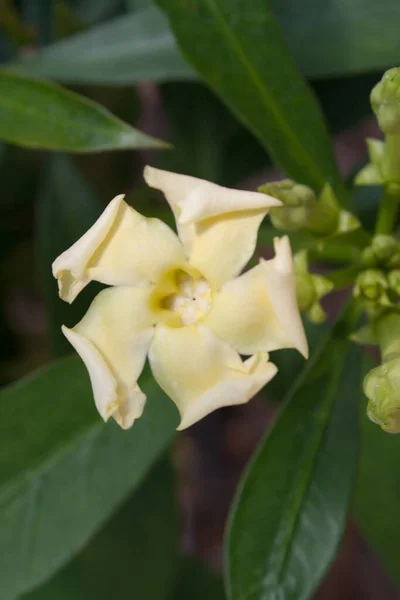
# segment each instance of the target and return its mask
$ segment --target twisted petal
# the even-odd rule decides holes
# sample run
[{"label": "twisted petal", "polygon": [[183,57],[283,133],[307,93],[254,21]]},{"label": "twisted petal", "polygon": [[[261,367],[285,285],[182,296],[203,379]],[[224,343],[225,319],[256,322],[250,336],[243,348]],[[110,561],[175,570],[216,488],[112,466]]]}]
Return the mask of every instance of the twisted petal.
[{"label": "twisted petal", "polygon": [[258,229],[269,208],[275,206],[281,206],[281,202],[265,194],[230,189],[199,179],[146,167],[144,174],[145,180],[151,187],[161,190],[165,195],[174,213],[179,234],[190,263],[196,267],[217,287],[239,273],[251,257],[255,248]]},{"label": "twisted petal", "polygon": [[154,376],[162,388],[174,401],[181,415],[179,430],[185,429],[216,409],[224,406],[247,403],[276,373],[278,369],[269,361],[267,353],[259,353],[244,362],[235,351],[204,326],[190,326],[182,328],[172,328],[159,324],[156,328],[149,352],[150,363]]},{"label": "twisted petal", "polygon": [[261,263],[241,276],[224,285],[220,292],[216,294],[211,311],[204,322],[215,334],[242,354],[252,354],[259,351],[270,351],[282,348],[295,347],[307,358],[308,346],[296,300],[296,291],[292,257],[288,237],[274,239],[276,254],[275,258]]},{"label": "twisted petal", "polygon": [[136,418],[140,417],[143,411],[146,397],[137,384],[137,379],[142,371],[154,329],[153,325],[154,319],[149,308],[149,298],[154,289],[150,287],[127,287],[109,288],[99,293],[93,302],[84,318],[72,329],[63,326],[64,334],[80,355],[88,370],[92,385],[96,407],[105,422],[112,415],[123,429],[130,428]]},{"label": "twisted petal", "polygon": [[60,297],[71,303],[79,293],[92,279],[111,285],[137,285],[156,280],[163,271],[184,261],[184,252],[177,236],[166,224],[159,220],[146,218],[127,205],[122,196],[117,196],[111,202],[93,226],[72,246],[57,258],[53,264],[53,274],[58,280]]}]

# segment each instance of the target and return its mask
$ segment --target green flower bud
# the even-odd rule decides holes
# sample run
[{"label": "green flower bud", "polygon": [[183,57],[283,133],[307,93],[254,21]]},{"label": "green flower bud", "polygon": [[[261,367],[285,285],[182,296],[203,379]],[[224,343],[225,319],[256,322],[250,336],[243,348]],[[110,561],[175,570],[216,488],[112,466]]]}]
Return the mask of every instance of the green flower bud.
[{"label": "green flower bud", "polygon": [[371,245],[363,250],[362,257],[363,263],[368,266],[374,267],[379,265],[386,266],[399,251],[399,246],[397,240],[391,236],[387,235],[378,235],[373,238]]},{"label": "green flower bud", "polygon": [[367,414],[371,420],[381,426],[382,429],[390,433],[400,433],[400,356],[371,370],[367,375],[364,380],[363,386],[364,392],[368,399]]},{"label": "green flower bud", "polygon": [[388,235],[378,235],[373,238],[372,245],[376,257],[379,262],[386,262],[392,255],[396,250],[398,246],[397,241],[392,237]]},{"label": "green flower bud", "polygon": [[272,223],[275,228],[286,231],[295,231],[304,229],[316,235],[329,235],[335,231],[338,225],[339,211],[336,201],[330,189],[326,186],[328,191],[324,193],[324,197],[329,194],[329,202],[322,197],[320,202],[318,201],[312,189],[304,185],[299,184],[287,179],[277,182],[269,183],[260,187],[259,191],[267,194],[281,200],[283,206],[270,209],[269,213]]},{"label": "green flower bud", "polygon": [[400,313],[392,310],[373,323],[374,331],[381,350],[382,364],[370,371],[364,379],[363,388],[365,393],[369,400],[367,409],[367,413],[370,419],[381,426],[386,432],[400,433]]},{"label": "green flower bud", "polygon": [[379,126],[385,134],[396,134],[400,133],[400,68],[395,67],[386,71],[381,80],[373,89],[370,96],[372,108],[377,118]]},{"label": "green flower bud", "polygon": [[366,309],[373,312],[384,307],[388,307],[393,305],[388,295],[389,285],[386,277],[384,273],[377,269],[369,269],[360,273],[357,277],[353,291],[354,297],[361,299],[364,303]]},{"label": "green flower bud", "polygon": [[317,203],[314,192],[308,187],[303,185],[298,184],[288,179],[280,181],[266,184],[260,187],[259,191],[265,193],[278,199],[285,205],[274,210],[270,209],[270,218],[275,228],[287,231],[295,231],[304,227]]}]

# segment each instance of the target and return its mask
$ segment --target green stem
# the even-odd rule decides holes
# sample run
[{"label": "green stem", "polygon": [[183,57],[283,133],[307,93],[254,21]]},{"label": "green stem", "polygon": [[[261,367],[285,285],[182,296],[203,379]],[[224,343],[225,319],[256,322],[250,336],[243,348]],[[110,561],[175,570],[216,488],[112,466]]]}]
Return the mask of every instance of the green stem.
[{"label": "green stem", "polygon": [[337,263],[347,263],[351,264],[359,260],[361,255],[360,249],[354,246],[336,243],[324,243],[323,247],[315,247],[310,250],[311,257],[316,260]]},{"label": "green stem", "polygon": [[386,234],[390,235],[393,231],[396,221],[399,205],[400,196],[398,186],[387,184],[384,189],[384,194],[381,201],[379,209],[375,232],[377,235],[382,234]]},{"label": "green stem", "polygon": [[400,172],[400,138],[399,134],[386,133],[385,138],[383,154],[382,165],[383,173],[385,181],[394,182],[399,182]]}]

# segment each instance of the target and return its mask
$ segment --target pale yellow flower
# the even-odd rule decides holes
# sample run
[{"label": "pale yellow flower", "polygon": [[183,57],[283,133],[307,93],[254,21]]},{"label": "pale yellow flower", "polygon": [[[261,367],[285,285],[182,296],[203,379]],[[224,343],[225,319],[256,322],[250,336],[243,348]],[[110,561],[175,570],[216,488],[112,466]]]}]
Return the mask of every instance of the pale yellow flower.
[{"label": "pale yellow flower", "polygon": [[[91,380],[96,405],[104,421],[112,416],[124,428],[128,428],[142,414],[146,399],[137,382],[147,355],[156,381],[177,405],[181,418],[179,429],[184,429],[219,407],[247,402],[275,375],[277,368],[269,361],[268,352],[280,348],[297,348],[306,358],[307,344],[296,301],[292,256],[288,238],[275,239],[275,258],[259,264],[243,275],[239,274],[254,252],[259,225],[270,207],[280,205],[279,201],[265,194],[227,189],[202,180],[146,167],[145,181],[164,193],[175,215],[179,237],[165,224],[157,219],[145,218],[125,203],[122,195],[114,198],[90,230],[53,263],[53,274],[58,280],[61,299],[71,302],[92,279],[113,286],[98,294],[84,318],[73,329],[63,328],[64,333],[86,364]],[[252,355],[243,361],[239,354]]]}]

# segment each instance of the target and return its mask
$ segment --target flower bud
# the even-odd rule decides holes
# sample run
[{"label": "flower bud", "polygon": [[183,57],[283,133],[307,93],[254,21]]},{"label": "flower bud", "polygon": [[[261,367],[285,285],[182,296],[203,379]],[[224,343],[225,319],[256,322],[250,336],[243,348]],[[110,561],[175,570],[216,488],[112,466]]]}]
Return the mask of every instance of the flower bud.
[{"label": "flower bud", "polygon": [[400,433],[400,356],[399,356],[371,370],[364,379],[363,388],[365,394],[369,400],[367,408],[367,416],[374,422],[381,426],[382,429],[390,433]]},{"label": "flower bud", "polygon": [[295,231],[303,228],[306,224],[317,202],[314,192],[306,186],[294,182],[288,179],[280,181],[266,184],[260,187],[259,191],[276,198],[284,204],[276,210],[271,209],[269,214],[272,222],[275,228],[290,231]]},{"label": "flower bud", "polygon": [[399,251],[399,246],[396,239],[389,235],[378,235],[373,238],[371,245],[364,249],[362,255],[363,264],[373,267],[380,265],[386,266],[389,262],[393,260],[393,257],[397,255]]},{"label": "flower bud", "polygon": [[365,393],[369,400],[367,410],[368,417],[374,422],[378,424],[387,432],[400,433],[400,312],[393,310],[383,315],[373,323],[374,334],[379,344],[383,363],[370,371],[364,379],[363,388]]},{"label": "flower bud", "polygon": [[375,318],[382,313],[382,310],[394,305],[389,296],[389,284],[387,278],[383,272],[377,269],[368,269],[358,274],[353,290],[353,296],[359,299],[363,302],[365,310],[367,310],[371,316]]},{"label": "flower bud", "polygon": [[384,293],[385,294],[388,287],[388,283],[384,273],[376,269],[368,269],[359,274],[356,280],[354,294],[356,297],[360,297],[374,301],[378,301]]},{"label": "flower bud", "polygon": [[320,201],[318,201],[312,189],[304,185],[299,184],[287,179],[277,182],[269,183],[264,185],[259,188],[260,191],[278,199],[283,203],[283,206],[271,208],[269,214],[274,227],[285,231],[296,231],[300,229],[306,230],[316,235],[330,235],[337,229],[339,218],[339,211],[332,191],[326,185],[326,190],[321,195]]},{"label": "flower bud", "polygon": [[388,235],[376,235],[373,240],[373,246],[374,252],[376,257],[379,262],[384,262],[388,260],[392,255],[397,248],[398,245],[396,240],[392,237]]},{"label": "flower bud", "polygon": [[370,96],[372,108],[377,118],[379,126],[385,134],[396,134],[400,133],[400,68],[396,67],[388,70],[383,76],[381,80],[373,89]]},{"label": "flower bud", "polygon": [[294,260],[295,264],[296,290],[297,303],[300,311],[305,312],[309,320],[315,323],[321,323],[325,321],[326,315],[320,303],[320,299],[332,290],[333,286],[332,282],[320,275],[311,274],[308,270],[307,251],[302,251],[297,253]]}]

